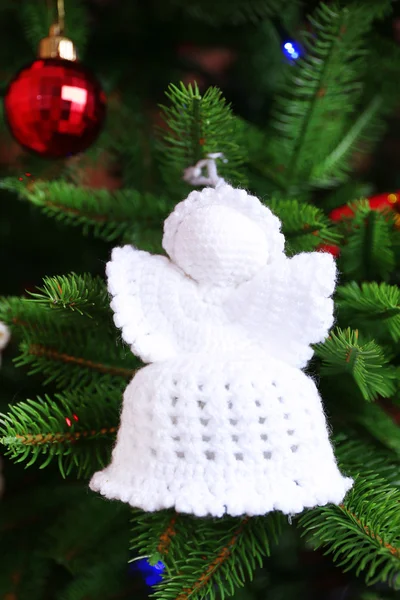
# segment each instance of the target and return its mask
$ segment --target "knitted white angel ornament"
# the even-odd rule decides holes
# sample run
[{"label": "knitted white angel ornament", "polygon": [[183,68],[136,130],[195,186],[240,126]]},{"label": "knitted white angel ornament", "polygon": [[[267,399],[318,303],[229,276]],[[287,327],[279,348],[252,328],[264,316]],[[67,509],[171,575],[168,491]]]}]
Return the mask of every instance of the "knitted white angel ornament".
[{"label": "knitted white angel ornament", "polygon": [[147,365],[136,374],[125,391],[120,426],[110,465],[93,476],[89,486],[108,498],[121,500],[149,512],[169,508],[199,516],[262,515],[275,509],[293,515],[307,507],[341,502],[353,481],[340,474],[331,447],[321,401],[313,380],[301,371],[313,354],[310,345],[324,340],[333,322],[333,300],[336,272],[334,260],[330,253],[303,253],[287,259],[278,218],[255,197],[222,181],[214,188],[191,192],[187,199],[177,205],[164,224],[163,246],[170,258],[150,254],[130,246],[114,249],[106,270],[115,323],[122,330],[122,337]]}]

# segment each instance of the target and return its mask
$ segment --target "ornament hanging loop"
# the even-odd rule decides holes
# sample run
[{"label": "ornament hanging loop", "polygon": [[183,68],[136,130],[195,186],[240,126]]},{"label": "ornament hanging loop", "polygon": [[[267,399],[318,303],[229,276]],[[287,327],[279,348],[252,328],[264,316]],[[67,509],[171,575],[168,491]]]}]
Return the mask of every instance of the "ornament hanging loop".
[{"label": "ornament hanging loop", "polygon": [[58,23],[59,29],[61,36],[64,32],[65,24],[65,11],[64,0],[57,0],[57,5]]},{"label": "ornament hanging loop", "polygon": [[[187,168],[184,172],[183,178],[186,182],[196,186],[209,186],[218,187],[226,182],[224,179],[218,175],[216,160],[218,158],[222,158],[224,163],[228,160],[223,158],[223,153],[217,152],[219,153],[209,153],[206,158],[199,161],[193,166]],[[203,174],[203,169],[206,169],[206,175]]]}]

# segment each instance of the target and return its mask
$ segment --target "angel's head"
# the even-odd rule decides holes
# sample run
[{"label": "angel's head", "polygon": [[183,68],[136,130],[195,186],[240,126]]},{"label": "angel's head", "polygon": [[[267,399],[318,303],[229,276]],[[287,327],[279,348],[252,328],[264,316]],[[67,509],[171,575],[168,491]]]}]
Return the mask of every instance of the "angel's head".
[{"label": "angel's head", "polygon": [[192,191],[186,200],[178,204],[165,222],[164,229],[163,246],[173,262],[192,278],[200,283],[222,286],[235,286],[253,278],[259,270],[274,260],[284,250],[284,238],[280,231],[280,220],[254,196],[250,196],[245,190],[235,189],[225,183],[215,188],[206,188],[201,191]]}]

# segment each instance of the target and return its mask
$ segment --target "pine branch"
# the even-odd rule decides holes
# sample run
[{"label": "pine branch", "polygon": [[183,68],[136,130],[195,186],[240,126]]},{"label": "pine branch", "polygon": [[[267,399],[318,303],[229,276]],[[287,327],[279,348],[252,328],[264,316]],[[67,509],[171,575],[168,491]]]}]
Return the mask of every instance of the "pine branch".
[{"label": "pine branch", "polygon": [[90,318],[99,317],[103,319],[111,317],[111,311],[109,307],[109,297],[106,285],[100,277],[94,277],[89,274],[79,275],[72,273],[65,276],[44,277],[43,286],[37,288],[39,292],[30,292],[31,301],[62,313],[67,309]]},{"label": "pine branch", "polygon": [[266,201],[267,206],[282,220],[282,232],[284,233],[287,243],[287,250],[291,255],[300,252],[314,251],[320,243],[334,244],[339,242],[340,237],[333,228],[332,222],[326,217],[322,210],[310,204],[302,203],[295,200],[280,200],[272,199]]},{"label": "pine branch", "polygon": [[[77,350],[76,341],[84,339],[86,335],[92,336],[96,334],[102,340],[101,345],[105,345],[107,341],[114,346],[115,342],[115,329],[108,309],[101,318],[102,309],[98,306],[87,308],[88,304],[83,307],[81,313],[67,305],[65,309],[58,305],[51,309],[51,300],[48,305],[45,299],[41,302],[36,302],[26,298],[9,297],[0,299],[0,320],[7,324],[11,329],[14,339],[24,341],[29,345],[42,345],[61,350],[74,354]],[[68,298],[73,305],[73,296]],[[82,348],[82,342],[77,346]],[[88,299],[90,304],[90,293]],[[78,299],[77,304],[81,304]]]},{"label": "pine branch", "polygon": [[[367,66],[365,58],[364,38],[371,25],[373,12],[361,4],[352,4],[342,7],[337,1],[328,5],[323,3],[319,5],[310,20],[312,31],[303,33],[305,55],[288,68],[287,81],[274,109],[272,125],[274,132],[270,140],[271,155],[278,172],[279,183],[288,189],[307,182],[312,185],[334,185],[337,178],[344,180],[350,167],[346,164],[349,153],[345,153],[346,147],[357,147],[362,137],[369,135],[370,116],[359,123],[358,129],[354,129],[354,116],[359,109],[362,87],[360,83]],[[343,159],[339,164],[339,156]]]},{"label": "pine branch", "polygon": [[94,277],[88,274],[80,275],[73,273],[63,276],[45,277],[43,287],[37,287],[38,292],[28,292],[31,298],[12,297],[0,298],[0,319],[8,324],[14,332],[19,334],[26,328],[36,331],[40,330],[48,334],[48,339],[55,339],[84,328],[93,328],[94,321],[103,330],[109,330],[115,333],[106,285],[100,277]]},{"label": "pine branch", "polygon": [[321,372],[322,376],[350,375],[357,385],[365,400],[375,400],[378,396],[389,397],[395,393],[397,376],[380,346],[373,341],[360,342],[358,331],[353,331],[349,328],[343,331],[338,328],[336,332],[332,332],[327,340],[322,344],[315,345],[315,353],[322,360]]},{"label": "pine branch", "polygon": [[379,284],[375,282],[358,284],[354,281],[344,286],[339,286],[337,290],[337,305],[339,308],[339,318],[345,322],[352,326],[363,328],[371,333],[371,327],[378,338],[386,333],[396,342],[400,340],[400,291],[398,287],[384,283]]},{"label": "pine branch", "polygon": [[[11,329],[14,335],[20,336],[24,329],[39,329],[43,331],[54,330],[58,332],[62,329],[63,321],[56,317],[56,313],[48,310],[43,310],[39,308],[33,303],[25,298],[11,296],[6,298],[0,298],[0,320],[6,323]],[[69,318],[67,323],[70,324]]]},{"label": "pine branch", "polygon": [[230,107],[226,102],[217,88],[210,88],[201,96],[197,85],[185,87],[182,83],[179,87],[170,85],[167,94],[172,106],[162,106],[162,112],[167,128],[160,131],[160,158],[164,180],[175,197],[185,196],[190,188],[181,181],[185,169],[195,164],[210,153],[219,152],[223,153],[228,162],[218,161],[218,170],[221,176],[227,178],[230,182],[245,185],[244,177],[240,170],[244,160],[244,152],[242,140],[242,128],[233,115]]},{"label": "pine branch", "polygon": [[[370,436],[362,435],[360,431],[347,428],[345,432],[343,431],[334,436],[335,450],[336,457],[344,471],[354,477],[358,477],[367,471],[378,473],[383,478],[390,484],[396,487],[400,487],[400,478],[399,474],[400,460],[400,453],[390,449],[376,440],[376,429],[370,432]],[[368,403],[368,407],[373,406]]]},{"label": "pine branch", "polygon": [[[37,0],[24,0],[20,8],[21,21],[26,32],[26,36],[35,52],[37,51],[40,40],[48,36],[50,25],[57,21],[56,3],[38,3]],[[89,32],[87,24],[87,16],[83,4],[80,0],[65,0],[65,33],[76,45],[79,50],[79,54],[82,58],[86,44]]]},{"label": "pine branch", "polygon": [[176,527],[175,527],[178,516],[177,514],[174,514],[168,521],[167,525],[161,534],[157,546],[157,550],[162,556],[168,554],[172,539],[176,534]]},{"label": "pine branch", "polygon": [[[118,424],[119,412],[122,394],[120,389],[104,388],[102,395],[89,390],[78,393],[68,392],[57,394],[52,398],[47,396],[10,405],[8,415],[2,415],[0,430],[2,436],[1,443],[6,446],[6,453],[18,462],[27,461],[26,467],[33,465],[40,457],[45,456],[39,468],[44,468],[53,460],[57,461],[63,478],[76,470],[78,477],[86,477],[92,474],[96,469],[103,468],[108,462],[112,444]],[[95,403],[96,411],[92,410]]]},{"label": "pine branch", "polygon": [[353,488],[348,494],[344,503],[339,506],[330,505],[307,512],[300,518],[300,523],[308,537],[316,548],[322,547],[327,549],[327,553],[333,554],[333,558],[345,572],[355,568],[357,575],[364,574],[367,584],[373,584],[381,581],[387,583],[396,589],[400,587],[399,569],[400,565],[400,513],[398,509],[400,501],[400,492],[373,473],[357,480]]},{"label": "pine branch", "polygon": [[385,279],[393,272],[395,265],[394,245],[400,238],[400,233],[396,231],[394,217],[391,212],[372,211],[367,201],[352,203],[351,207],[355,212],[355,216],[349,222],[345,222],[343,226],[347,230],[346,243],[342,250],[340,265],[341,269],[348,277],[365,280]]},{"label": "pine branch", "polygon": [[[100,389],[105,385],[121,386],[133,376],[140,363],[123,344],[116,343],[115,331],[107,308],[103,318],[101,316],[106,294],[104,284],[99,280],[94,280],[95,284],[86,293],[82,290],[85,282],[92,283],[88,278],[69,276],[63,278],[46,279],[43,294],[37,297],[37,301],[15,298],[0,301],[0,319],[11,324],[13,332],[20,338],[20,354],[15,360],[17,366],[28,366],[30,374],[39,374],[45,377],[45,384],[55,382],[59,388],[76,389],[91,385]],[[62,294],[58,287],[60,280],[64,286]],[[94,296],[95,292],[99,293],[98,305]],[[59,302],[58,297],[61,301],[52,308],[54,299]],[[97,317],[95,326],[90,316]]]},{"label": "pine branch", "polygon": [[371,150],[375,143],[381,139],[386,128],[386,124],[384,120],[385,106],[384,108],[382,96],[375,96],[366,107],[362,110],[353,123],[345,133],[342,139],[327,157],[313,169],[313,176],[314,184],[320,187],[330,187],[340,182],[345,182],[348,178],[352,170],[352,158],[358,152],[366,153]]},{"label": "pine branch", "polygon": [[119,367],[97,362],[79,357],[61,353],[56,350],[40,345],[33,344],[28,347],[26,351],[29,355],[39,357],[44,357],[54,361],[78,365],[84,368],[91,369],[96,371],[114,376],[125,377],[132,377],[136,370]]},{"label": "pine branch", "polygon": [[400,428],[381,407],[373,403],[364,403],[362,407],[355,407],[355,410],[349,409],[347,416],[349,420],[361,425],[365,430],[385,447],[389,449],[400,458]]},{"label": "pine branch", "polygon": [[160,223],[168,216],[170,209],[167,201],[161,198],[157,198],[150,194],[142,194],[133,190],[119,190],[112,192],[102,189],[87,189],[83,187],[78,187],[62,181],[36,182],[28,186],[14,178],[5,178],[0,183],[0,188],[16,192],[21,199],[27,200],[42,209],[44,213],[70,225],[80,225],[86,235],[90,230],[97,236],[109,241],[119,238],[140,245],[141,240],[147,241],[148,230],[155,229],[161,239],[161,232]]},{"label": "pine branch", "polygon": [[195,534],[195,519],[187,515],[180,514],[172,510],[163,510],[156,513],[149,513],[139,510],[134,510],[132,515],[131,538],[131,550],[140,557],[148,557],[150,563],[155,564],[160,560],[165,560],[166,555],[170,564],[174,563],[176,556],[176,543],[182,545],[182,536],[185,543],[189,538],[190,532]]},{"label": "pine branch", "polygon": [[[201,599],[206,597],[214,599],[218,588],[222,597],[232,595],[237,587],[241,587],[246,577],[252,578],[256,565],[261,565],[263,556],[269,556],[271,539],[276,541],[281,525],[281,515],[274,513],[262,518],[239,518],[225,517],[221,519],[200,519],[180,514],[173,524],[174,536],[170,533],[172,512],[163,514],[155,513],[145,519],[147,528],[143,528],[143,521],[134,529],[135,537],[134,546],[149,556],[147,549],[157,549],[164,539],[168,539],[168,551],[164,552],[162,560],[166,564],[167,576],[157,588],[155,596],[164,600],[173,599],[185,600],[191,598]],[[153,519],[150,539],[148,526]],[[160,556],[156,550],[153,560]],[[145,539],[145,531],[147,531],[147,545]]]},{"label": "pine branch", "polygon": [[[249,521],[249,517],[244,517],[241,521],[236,529],[232,533],[232,535],[214,558],[208,565],[203,567],[201,573],[198,573],[190,587],[184,587],[181,592],[177,597],[177,600],[186,600],[193,596],[204,597],[205,591],[209,586],[211,581],[216,575],[222,585],[221,574],[218,572],[229,559]],[[251,578],[255,568],[247,558],[247,564],[250,565],[249,572]],[[231,582],[231,593],[234,594],[234,588]],[[237,582],[243,583],[238,578]]]},{"label": "pine branch", "polygon": [[135,374],[136,370],[133,366],[139,362],[122,346],[116,346],[115,341],[99,338],[94,331],[88,335],[81,335],[77,332],[73,339],[65,338],[57,344],[49,340],[37,343],[25,339],[20,346],[21,354],[14,360],[17,366],[29,366],[29,375],[38,373],[46,377],[44,383],[46,385],[53,381],[60,388],[75,389],[91,385],[100,387],[106,383],[109,384],[120,385]]}]

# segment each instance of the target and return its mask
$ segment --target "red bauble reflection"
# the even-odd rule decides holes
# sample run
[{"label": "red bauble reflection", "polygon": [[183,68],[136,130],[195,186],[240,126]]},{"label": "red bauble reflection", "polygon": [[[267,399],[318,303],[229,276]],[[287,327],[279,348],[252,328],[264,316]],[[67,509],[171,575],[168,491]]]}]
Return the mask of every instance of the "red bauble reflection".
[{"label": "red bauble reflection", "polygon": [[100,133],[106,115],[106,97],[99,84],[90,72],[79,63],[61,59],[38,59],[20,71],[8,86],[4,101],[6,121],[15,139],[24,147],[45,157],[60,158],[76,154],[88,148]]}]

